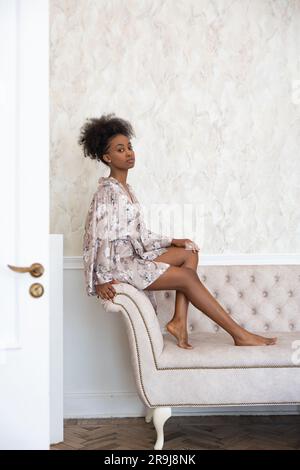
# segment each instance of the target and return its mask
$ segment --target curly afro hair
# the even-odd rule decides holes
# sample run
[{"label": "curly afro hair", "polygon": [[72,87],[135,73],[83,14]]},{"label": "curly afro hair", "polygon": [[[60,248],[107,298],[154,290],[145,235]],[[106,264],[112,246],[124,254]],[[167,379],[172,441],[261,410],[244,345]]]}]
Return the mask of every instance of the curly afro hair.
[{"label": "curly afro hair", "polygon": [[115,117],[115,113],[110,113],[112,114],[103,115],[99,118],[93,118],[87,119],[87,122],[81,127],[80,136],[78,140],[78,144],[83,146],[84,156],[101,161],[109,167],[108,163],[103,159],[103,155],[107,152],[110,141],[111,138],[118,134],[122,134],[129,138],[136,135],[135,134],[131,124],[123,119]]}]

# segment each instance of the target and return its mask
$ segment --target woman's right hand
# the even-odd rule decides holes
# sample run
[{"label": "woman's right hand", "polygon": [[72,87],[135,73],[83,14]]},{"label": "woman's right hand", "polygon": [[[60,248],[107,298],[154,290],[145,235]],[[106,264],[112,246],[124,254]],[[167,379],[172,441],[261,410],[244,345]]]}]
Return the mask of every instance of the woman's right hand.
[{"label": "woman's right hand", "polygon": [[120,282],[114,279],[113,280],[105,283],[96,285],[95,288],[97,295],[98,299],[100,295],[101,299],[110,300],[115,296],[116,292],[112,284],[119,283],[121,283]]}]

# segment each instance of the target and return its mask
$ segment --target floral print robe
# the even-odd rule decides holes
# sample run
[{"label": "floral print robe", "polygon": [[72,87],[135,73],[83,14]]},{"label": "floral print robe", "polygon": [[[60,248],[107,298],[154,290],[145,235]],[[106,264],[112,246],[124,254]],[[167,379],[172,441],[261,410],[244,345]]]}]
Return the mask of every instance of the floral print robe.
[{"label": "floral print robe", "polygon": [[[146,228],[139,202],[131,186],[127,183],[130,195],[122,185],[115,177],[100,177],[98,181],[98,189],[94,194],[86,217],[83,240],[83,258],[85,282],[87,295],[96,295],[95,286],[115,279],[121,282],[129,283],[142,290],[157,279],[170,265],[169,263],[154,261],[156,257],[167,251],[167,247],[171,246],[172,237],[162,236],[153,232]],[[156,299],[153,291],[145,291],[155,309],[157,309]]]}]

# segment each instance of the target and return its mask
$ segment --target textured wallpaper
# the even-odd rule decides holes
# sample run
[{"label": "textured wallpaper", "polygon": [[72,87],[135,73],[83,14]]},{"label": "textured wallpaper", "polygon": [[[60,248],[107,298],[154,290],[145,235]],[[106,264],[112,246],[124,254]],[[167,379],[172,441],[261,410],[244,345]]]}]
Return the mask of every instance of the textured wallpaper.
[{"label": "textured wallpaper", "polygon": [[[100,176],[108,176],[110,170],[104,164],[85,158],[77,142],[80,128],[86,119],[113,112],[132,123],[137,137],[132,140],[136,156],[135,168],[129,170],[127,181],[134,189],[141,203],[148,211],[149,228],[177,238],[193,238],[203,253],[292,253],[300,251],[300,221],[299,212],[300,190],[300,1],[294,0],[50,0],[50,14],[51,210],[51,233],[64,233],[64,255],[81,256],[83,228],[87,210]],[[155,226],[155,214],[160,212],[165,226]]]}]

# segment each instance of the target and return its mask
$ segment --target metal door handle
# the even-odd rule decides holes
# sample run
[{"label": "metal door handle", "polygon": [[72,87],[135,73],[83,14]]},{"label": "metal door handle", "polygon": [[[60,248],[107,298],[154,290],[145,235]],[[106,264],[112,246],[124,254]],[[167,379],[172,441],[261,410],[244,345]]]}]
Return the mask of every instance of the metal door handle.
[{"label": "metal door handle", "polygon": [[12,270],[16,272],[25,273],[27,272],[31,274],[31,276],[36,277],[41,277],[44,272],[44,268],[42,264],[38,263],[34,263],[30,265],[32,266],[26,267],[21,267],[13,266],[8,264],[7,266]]}]

